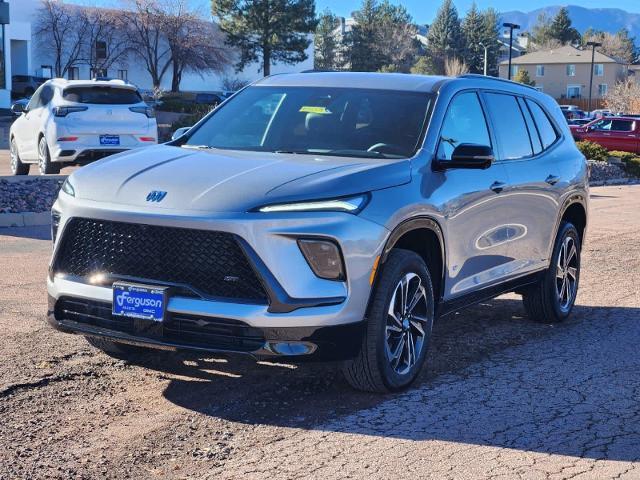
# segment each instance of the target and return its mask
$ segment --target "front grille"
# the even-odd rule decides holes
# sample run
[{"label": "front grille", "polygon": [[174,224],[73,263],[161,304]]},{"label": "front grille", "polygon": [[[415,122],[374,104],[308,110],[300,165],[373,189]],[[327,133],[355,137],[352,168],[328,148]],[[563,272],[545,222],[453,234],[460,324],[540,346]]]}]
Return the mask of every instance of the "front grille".
[{"label": "front grille", "polygon": [[181,288],[181,295],[187,292],[207,298],[224,298],[263,303],[267,303],[267,294],[234,235],[229,233],[78,218],[72,218],[64,229],[59,250],[54,265],[54,272],[86,279],[95,278],[97,274],[111,284],[116,278],[152,284],[175,285]]},{"label": "front grille", "polygon": [[142,340],[148,339],[176,345],[209,349],[248,352],[256,351],[264,345],[264,337],[261,330],[236,320],[203,317],[167,312],[164,322],[147,321],[112,315],[111,303],[62,296],[55,304],[55,318],[63,323],[68,321],[87,326],[100,328],[133,336]]}]

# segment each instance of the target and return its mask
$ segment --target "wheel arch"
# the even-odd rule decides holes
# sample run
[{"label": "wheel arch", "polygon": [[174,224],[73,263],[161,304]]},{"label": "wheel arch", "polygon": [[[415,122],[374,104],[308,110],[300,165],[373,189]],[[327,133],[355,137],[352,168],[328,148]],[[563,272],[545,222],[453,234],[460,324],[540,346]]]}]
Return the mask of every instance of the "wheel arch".
[{"label": "wheel arch", "polygon": [[390,252],[395,248],[400,248],[412,251],[421,256],[425,262],[432,278],[434,292],[436,296],[436,304],[440,303],[444,295],[444,290],[446,266],[445,247],[444,236],[441,228],[437,221],[428,217],[409,218],[394,228],[386,242],[380,262],[383,266]]},{"label": "wheel arch", "polygon": [[572,223],[578,231],[581,244],[584,242],[587,224],[587,201],[585,195],[581,194],[574,194],[566,200],[560,212],[556,225],[553,240],[554,241],[557,236],[561,223],[566,220]]}]

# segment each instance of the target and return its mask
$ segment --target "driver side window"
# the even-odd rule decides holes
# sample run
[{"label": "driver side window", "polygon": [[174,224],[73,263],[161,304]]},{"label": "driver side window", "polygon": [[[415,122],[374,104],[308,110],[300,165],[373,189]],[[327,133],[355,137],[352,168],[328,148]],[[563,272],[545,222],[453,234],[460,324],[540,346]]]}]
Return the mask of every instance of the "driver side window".
[{"label": "driver side window", "polygon": [[484,113],[476,92],[466,92],[456,96],[450,104],[444,119],[437,154],[438,160],[451,160],[452,153],[457,146],[464,143],[491,146],[490,138]]}]

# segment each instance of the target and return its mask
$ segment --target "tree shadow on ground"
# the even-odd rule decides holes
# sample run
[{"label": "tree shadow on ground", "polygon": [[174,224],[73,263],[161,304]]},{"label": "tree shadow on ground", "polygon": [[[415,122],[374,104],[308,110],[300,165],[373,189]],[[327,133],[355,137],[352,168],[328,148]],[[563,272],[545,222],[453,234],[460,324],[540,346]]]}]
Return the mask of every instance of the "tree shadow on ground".
[{"label": "tree shadow on ground", "polygon": [[[520,300],[500,298],[464,311],[436,324],[427,366],[412,389],[395,395],[380,395],[355,392],[344,381],[336,365],[305,364],[298,366],[265,363],[233,358],[201,358],[178,355],[140,359],[141,365],[165,372],[170,381],[163,395],[171,402],[200,413],[235,422],[303,428],[416,440],[443,440],[593,458],[605,458],[630,461],[640,458],[640,420],[637,415],[637,393],[640,389],[639,363],[636,346],[640,340],[640,309],[608,307],[576,307],[570,321],[556,326],[535,324],[526,319]],[[394,422],[385,421],[389,411],[393,412]]]}]

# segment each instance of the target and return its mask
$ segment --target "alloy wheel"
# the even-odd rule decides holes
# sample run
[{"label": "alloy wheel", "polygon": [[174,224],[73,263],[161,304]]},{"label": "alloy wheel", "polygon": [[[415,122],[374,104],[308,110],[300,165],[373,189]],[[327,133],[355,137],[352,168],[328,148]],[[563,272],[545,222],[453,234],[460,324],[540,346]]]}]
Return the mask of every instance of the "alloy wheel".
[{"label": "alloy wheel", "polygon": [[38,161],[40,172],[45,175],[47,164],[47,148],[46,141],[43,136],[39,141],[38,148]]},{"label": "alloy wheel", "polygon": [[578,278],[578,253],[575,241],[573,237],[567,236],[564,240],[559,252],[556,269],[556,292],[560,307],[564,311],[568,310],[572,305],[576,295]]},{"label": "alloy wheel", "polygon": [[428,334],[429,323],[427,318],[428,306],[427,295],[420,276],[414,273],[408,273],[397,283],[388,308],[386,327],[386,356],[393,370],[400,375],[405,375],[413,368],[420,356]]},{"label": "alloy wheel", "polygon": [[17,172],[18,168],[18,157],[17,148],[15,144],[15,140],[12,139],[10,143],[10,164],[11,170],[14,174]]}]

